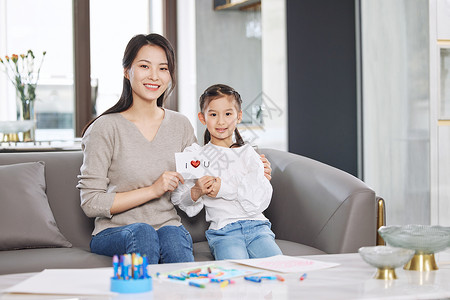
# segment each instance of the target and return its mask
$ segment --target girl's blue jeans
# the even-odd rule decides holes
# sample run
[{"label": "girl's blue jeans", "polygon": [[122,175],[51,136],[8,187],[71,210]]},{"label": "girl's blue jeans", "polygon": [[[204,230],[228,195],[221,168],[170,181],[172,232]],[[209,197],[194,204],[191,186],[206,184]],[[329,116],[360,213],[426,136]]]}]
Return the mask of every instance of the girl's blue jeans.
[{"label": "girl's blue jeans", "polygon": [[216,260],[231,259],[263,258],[282,254],[281,250],[275,242],[275,236],[271,229],[271,224],[269,221],[249,220],[243,220],[229,224],[222,228],[217,230],[207,230],[206,235],[211,251]]},{"label": "girl's blue jeans", "polygon": [[192,239],[188,231],[182,226],[164,226],[157,230],[145,223],[135,223],[125,226],[105,229],[93,237],[90,244],[91,250],[94,253],[110,256],[132,253],[139,253],[148,257],[149,264],[187,262],[194,262]]}]

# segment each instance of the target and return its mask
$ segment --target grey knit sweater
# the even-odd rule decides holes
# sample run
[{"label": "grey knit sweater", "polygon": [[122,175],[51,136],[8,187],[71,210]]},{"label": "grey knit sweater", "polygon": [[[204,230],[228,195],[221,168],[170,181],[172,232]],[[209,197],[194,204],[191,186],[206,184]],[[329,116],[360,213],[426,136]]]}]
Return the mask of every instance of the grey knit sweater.
[{"label": "grey knit sweater", "polygon": [[94,235],[107,228],[121,226],[140,222],[149,224],[156,229],[168,225],[181,226],[179,217],[170,199],[170,193],[168,192],[158,199],[151,200],[144,204],[124,212],[111,216],[110,211],[116,192],[123,192],[133,190],[152,185],[164,171],[175,171],[175,158],[174,153],[182,151],[196,141],[193,129],[188,119],[179,113],[165,109],[165,116],[153,140],[149,141],[143,136],[135,124],[126,119],[119,113],[105,115],[99,118],[88,128],[82,140],[82,149],[85,154],[77,187],[80,191],[81,197],[81,207],[87,216],[96,218],[95,223]]}]

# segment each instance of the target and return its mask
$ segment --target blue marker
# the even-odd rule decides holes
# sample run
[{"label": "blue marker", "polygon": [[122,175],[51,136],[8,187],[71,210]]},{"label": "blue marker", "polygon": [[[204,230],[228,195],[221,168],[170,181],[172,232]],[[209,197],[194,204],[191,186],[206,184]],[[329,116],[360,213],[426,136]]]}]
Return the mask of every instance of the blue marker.
[{"label": "blue marker", "polygon": [[168,275],[168,278],[173,279],[181,280],[185,280],[185,278],[183,277],[171,275]]},{"label": "blue marker", "polygon": [[278,278],[275,276],[262,276],[259,278],[264,279],[275,280]]},{"label": "blue marker", "polygon": [[129,254],[125,254],[124,257],[124,264],[123,262],[124,269],[122,271],[122,276],[125,280],[129,280],[130,279],[130,275],[131,259],[131,255]]},{"label": "blue marker", "polygon": [[261,282],[261,278],[260,277],[252,276],[245,276],[244,279],[250,281],[255,282],[259,282],[257,283]]},{"label": "blue marker", "polygon": [[118,278],[119,278],[118,272],[119,266],[119,259],[117,255],[114,255],[113,258],[113,262],[114,274],[113,278],[117,279]]},{"label": "blue marker", "polygon": [[143,267],[142,272],[143,270],[142,277],[145,278],[149,278],[148,272],[147,269],[148,264],[148,260],[146,255],[144,255],[143,258],[143,262],[142,269]]}]

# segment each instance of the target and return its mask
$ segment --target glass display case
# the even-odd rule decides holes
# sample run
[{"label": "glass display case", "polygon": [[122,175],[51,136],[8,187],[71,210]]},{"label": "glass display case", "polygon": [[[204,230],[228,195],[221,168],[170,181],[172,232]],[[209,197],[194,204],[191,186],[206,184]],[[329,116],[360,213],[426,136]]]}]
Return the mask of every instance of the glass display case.
[{"label": "glass display case", "polygon": [[439,46],[439,61],[440,64],[439,69],[439,104],[438,108],[439,110],[439,120],[450,120],[450,43],[441,43]]}]

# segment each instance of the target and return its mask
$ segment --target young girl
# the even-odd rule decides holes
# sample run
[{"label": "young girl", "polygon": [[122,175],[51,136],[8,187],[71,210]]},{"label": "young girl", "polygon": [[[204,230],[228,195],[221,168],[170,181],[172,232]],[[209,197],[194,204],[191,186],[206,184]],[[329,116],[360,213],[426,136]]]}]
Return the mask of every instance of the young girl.
[{"label": "young girl", "polygon": [[[268,179],[264,176],[263,165],[259,156],[251,146],[244,143],[236,127],[242,119],[241,100],[240,95],[231,87],[222,84],[218,84],[207,88],[200,98],[200,107],[201,111],[198,115],[200,122],[207,126],[204,138],[205,147],[194,144],[186,148],[184,152],[200,151],[219,158],[223,157],[232,158],[227,160],[227,167],[219,170],[220,176],[204,176],[195,181],[187,180],[172,193],[171,200],[191,217],[199,213],[204,206],[206,210],[206,220],[211,223],[209,229],[205,232],[212,253],[216,260],[233,259],[260,258],[282,254],[274,239],[274,233],[270,230],[271,224],[262,213],[269,205],[272,194],[272,187]],[[233,132],[237,141],[233,143]]]}]

